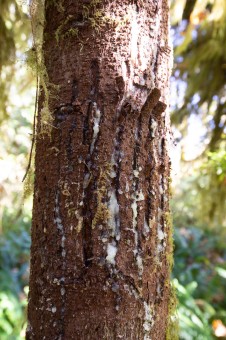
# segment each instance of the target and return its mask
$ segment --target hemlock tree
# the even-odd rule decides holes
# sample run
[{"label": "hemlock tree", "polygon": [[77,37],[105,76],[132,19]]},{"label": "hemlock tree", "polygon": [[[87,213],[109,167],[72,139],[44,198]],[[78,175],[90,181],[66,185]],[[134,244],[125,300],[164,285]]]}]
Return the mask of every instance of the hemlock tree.
[{"label": "hemlock tree", "polygon": [[[159,339],[172,339],[170,317],[171,301],[170,276],[172,244],[169,217],[169,160],[167,150],[167,140],[169,125],[166,110],[168,102],[168,86],[171,58],[168,37],[169,32],[168,1],[144,0],[111,1],[107,0],[63,0],[32,3],[35,61],[37,65],[40,86],[36,133],[35,179],[32,236],[30,286],[28,313],[27,339]],[[39,34],[44,22],[43,43]]]}]

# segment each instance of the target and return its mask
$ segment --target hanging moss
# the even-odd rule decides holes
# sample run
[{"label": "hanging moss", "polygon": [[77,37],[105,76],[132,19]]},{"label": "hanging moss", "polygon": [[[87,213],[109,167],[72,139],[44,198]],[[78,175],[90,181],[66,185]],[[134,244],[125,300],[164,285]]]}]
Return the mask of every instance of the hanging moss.
[{"label": "hanging moss", "polygon": [[50,97],[55,97],[57,92],[59,88],[55,85],[50,83],[45,65],[45,63],[42,49],[43,41],[43,30],[45,22],[45,0],[39,1],[32,1],[30,8],[33,40],[33,45],[32,49],[27,52],[27,63],[35,73],[37,78],[37,85],[40,90],[44,92],[44,100],[42,104],[42,108],[40,110],[40,114],[41,118],[40,123],[40,128],[39,135],[46,134],[51,136],[51,132],[53,125],[53,119],[52,114],[49,108]]}]

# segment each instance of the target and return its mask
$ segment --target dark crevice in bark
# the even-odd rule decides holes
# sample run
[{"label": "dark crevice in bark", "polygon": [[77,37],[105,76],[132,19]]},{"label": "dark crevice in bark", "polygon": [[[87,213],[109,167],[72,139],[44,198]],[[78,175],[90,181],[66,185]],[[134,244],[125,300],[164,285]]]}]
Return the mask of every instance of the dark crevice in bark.
[{"label": "dark crevice in bark", "polygon": [[93,105],[92,101],[89,101],[88,104],[88,106],[86,114],[84,118],[83,129],[83,142],[82,140],[83,145],[85,145],[90,144],[90,140],[89,136],[90,132],[90,125],[89,127],[90,118],[92,110]]},{"label": "dark crevice in bark", "polygon": [[130,62],[127,60],[125,61],[127,73],[127,78],[130,78],[131,71],[130,66]]},{"label": "dark crevice in bark", "polygon": [[[149,224],[149,220],[151,217],[151,208],[152,202],[150,188],[150,184],[149,187],[147,191],[148,194],[146,200],[145,214],[145,218],[148,225]],[[150,228],[150,236],[152,232]]]},{"label": "dark crevice in bark", "polygon": [[[92,171],[93,163],[91,160],[96,153],[95,149],[91,150],[92,144],[92,139],[90,138],[91,132],[91,126],[89,125],[92,121],[95,108],[94,105],[97,98],[99,91],[100,72],[98,59],[93,59],[91,62],[91,75],[92,83],[90,93],[90,100],[88,104],[87,112],[86,116],[84,120],[83,131],[83,145],[89,145],[89,152],[86,158],[85,163],[86,166],[84,174],[84,183],[88,180],[87,187],[84,187],[83,194],[83,216],[82,233],[83,251],[84,263],[86,267],[90,267],[93,262],[93,248],[92,223],[93,217],[91,209],[91,204],[93,200],[93,193],[95,189],[92,184],[96,182],[97,178],[92,178],[93,176]],[[94,142],[93,149],[98,142],[98,135],[97,138]],[[98,122],[101,124],[101,121]]]},{"label": "dark crevice in bark", "polygon": [[72,137],[74,130],[75,128],[76,130],[76,119],[73,119],[72,124],[71,122],[71,127],[69,129],[68,141],[67,142],[66,148],[68,163],[68,167],[67,171],[68,173],[73,172],[73,164],[72,160],[74,149],[73,151],[72,144]]},{"label": "dark crevice in bark", "polygon": [[[135,144],[133,156],[133,170],[136,171],[138,166],[138,158],[139,148],[140,148],[138,140],[139,128],[139,124],[137,124],[138,126],[136,127],[135,136]],[[134,179],[136,183],[136,189],[138,189],[137,186],[138,182],[136,178],[136,176]]]},{"label": "dark crevice in bark", "polygon": [[155,305],[159,305],[162,302],[164,294],[164,279],[163,275],[160,274],[156,283],[156,290],[157,294],[156,294],[154,303]]},{"label": "dark crevice in bark", "polygon": [[60,107],[55,108],[54,113],[55,123],[56,127],[59,127],[59,124],[65,121],[70,114],[71,116],[74,112],[74,108],[72,104],[70,103],[59,106]]},{"label": "dark crevice in bark", "polygon": [[139,9],[138,0],[134,0],[134,3],[136,7],[136,12],[139,13]]},{"label": "dark crevice in bark", "polygon": [[[161,95],[159,89],[154,88],[149,95],[142,109],[141,117],[143,118],[142,125],[145,131],[142,137],[143,138],[142,145],[142,150],[144,150],[144,156],[146,154],[145,158],[141,155],[143,159],[143,169],[144,167],[143,174],[145,183],[149,178],[147,189],[147,194],[145,198],[145,202],[144,206],[145,210],[144,218],[146,223],[149,224],[149,220],[151,219],[151,210],[153,197],[152,190],[152,185],[150,181],[152,177],[153,172],[155,169],[153,162],[153,147],[155,147],[153,142],[155,137],[154,136],[154,131],[152,127],[153,112],[158,105],[160,96]],[[152,232],[151,228],[149,232],[152,236]]]},{"label": "dark crevice in bark", "polygon": [[[150,180],[151,177],[154,170],[153,158],[153,154],[151,150],[153,142],[154,137],[152,137],[153,133],[152,124],[151,125],[152,116],[152,114],[149,119],[148,126],[147,148],[147,158],[145,166],[145,172],[146,182],[148,179],[147,197],[146,202],[146,206],[145,213],[146,213],[145,217],[148,224],[149,224],[149,220],[151,219],[151,215],[152,209],[151,211],[152,203],[152,199],[153,201],[152,195],[153,197],[152,190],[152,186]],[[152,231],[150,228],[150,235],[152,235]]]},{"label": "dark crevice in bark", "polygon": [[[164,174],[166,170],[166,161],[167,157],[166,150],[166,144],[165,137],[162,137],[161,142],[161,152],[162,150],[161,159],[160,169],[161,177],[161,185],[163,192],[161,196],[161,201],[160,206],[162,210],[163,211],[167,211],[168,208],[165,203],[165,197],[168,193],[164,180]],[[163,224],[161,225],[164,225],[164,221],[163,219]]]},{"label": "dark crevice in bark", "polygon": [[122,95],[124,92],[125,87],[125,83],[123,77],[121,76],[119,76],[115,78],[116,86],[117,86],[117,90],[118,94],[122,96]]},{"label": "dark crevice in bark", "polygon": [[[139,141],[141,137],[142,132],[141,129],[141,113],[136,121],[135,136],[134,135],[135,140],[135,144],[133,154],[133,202],[135,202],[135,209],[137,212],[136,218],[132,217],[134,218],[134,223],[133,228],[135,245],[135,255],[134,253],[136,260],[140,253],[141,249],[140,234],[138,229],[139,209],[139,205],[138,201],[139,195],[138,193],[139,189],[139,179],[136,173],[134,172],[139,172],[138,167],[139,169],[139,164],[138,160],[139,160],[140,145]],[[133,214],[135,213],[133,210]]]},{"label": "dark crevice in bark", "polygon": [[118,131],[116,138],[115,155],[115,159],[116,165],[115,163],[116,171],[116,175],[115,182],[116,194],[117,200],[119,197],[120,181],[121,163],[120,157],[122,156],[121,153],[121,146],[122,138],[124,131],[124,126],[119,124]]},{"label": "dark crevice in bark", "polygon": [[[117,201],[118,203],[120,200],[120,181],[122,158],[126,157],[123,153],[122,146],[122,141],[125,128],[125,123],[127,116],[130,112],[131,108],[129,104],[127,103],[126,103],[117,114],[117,118],[115,120],[115,125],[118,127],[116,128],[115,147],[114,153],[113,155],[115,164],[114,164],[116,176],[112,184],[113,184],[113,188],[115,188],[115,193]],[[120,220],[121,208],[122,208],[119,203],[119,211],[115,221],[116,228],[115,239],[116,246],[118,249],[119,240],[117,239],[117,235],[120,235]]]},{"label": "dark crevice in bark", "polygon": [[155,119],[161,122],[163,118],[161,115],[166,109],[166,104],[160,101],[159,101],[155,107],[153,111],[153,115]]},{"label": "dark crevice in bark", "polygon": [[79,94],[78,83],[78,81],[74,79],[72,85],[72,103],[75,101]]},{"label": "dark crevice in bark", "polygon": [[[86,267],[88,267],[92,265],[93,255],[93,249],[92,230],[92,222],[91,224],[92,219],[88,217],[85,217],[83,223],[82,229],[83,243],[83,247],[84,263]],[[86,204],[84,204],[84,209],[85,211]]]},{"label": "dark crevice in bark", "polygon": [[[143,133],[142,120],[142,111],[138,118],[137,127],[137,138],[134,152],[135,154],[134,160],[136,165],[136,170],[137,168],[139,172],[139,166],[141,165],[139,161],[143,161],[140,159],[141,155],[141,144],[144,132]],[[138,256],[141,251],[141,233],[137,225],[137,231],[138,237],[137,242],[137,246]],[[135,191],[137,196],[140,194],[138,194],[140,183],[139,178],[135,178]],[[137,222],[139,219],[139,215],[140,209],[139,204],[138,202],[137,211]],[[141,184],[140,190],[144,189]]]},{"label": "dark crevice in bark", "polygon": [[[93,146],[94,147],[93,151],[91,153],[91,141],[89,148],[89,153],[86,158],[85,163],[86,168],[84,174],[84,183],[87,182],[87,187],[84,187],[83,194],[83,222],[82,227],[83,245],[83,249],[84,263],[86,267],[90,267],[92,265],[94,257],[93,248],[93,240],[92,223],[94,216],[94,212],[92,213],[91,205],[94,199],[94,192],[98,189],[96,184],[98,177],[94,173],[94,158],[97,157],[97,149],[95,149],[95,145],[97,144],[98,136]],[[92,109],[90,107],[90,112]],[[98,123],[101,124],[101,121]]]},{"label": "dark crevice in bark", "polygon": [[[91,203],[93,200],[93,193],[95,190],[94,186],[95,180],[92,176],[92,171],[90,161],[90,155],[89,153],[85,162],[86,169],[84,173],[84,179],[83,183],[87,183],[87,187],[83,187],[83,208],[82,217],[83,215],[82,231],[83,253],[84,263],[86,267],[90,267],[92,265],[93,259],[93,245],[92,224],[92,220],[93,218],[91,208]],[[89,165],[86,164],[88,163]]]},{"label": "dark crevice in bark", "polygon": [[[161,210],[163,210],[164,212],[165,207],[164,198],[164,194],[165,194],[164,192],[161,196],[161,201],[160,206]],[[163,180],[162,179],[161,184],[162,188],[164,184]]]},{"label": "dark crevice in bark", "polygon": [[155,0],[156,8],[155,6],[154,13],[157,14],[159,9],[158,0]]},{"label": "dark crevice in bark", "polygon": [[[65,247],[65,232],[66,232],[64,224],[64,219],[61,215],[61,197],[60,193],[61,193],[60,189],[57,184],[54,191],[54,197],[55,201],[54,208],[54,214],[55,224],[58,231],[58,235],[60,240],[60,252],[59,256],[61,259],[60,263],[62,268],[61,271],[61,278],[59,279],[60,287],[65,290],[65,277],[67,265],[66,260],[66,255],[64,247]],[[65,319],[65,308],[66,290],[64,295],[61,294],[61,307],[59,320],[58,329],[59,337],[64,335]],[[62,164],[62,159],[61,161],[62,154],[58,159],[58,169],[57,169],[60,176],[59,177],[61,180]],[[59,149],[60,149],[65,146],[64,145],[62,139],[62,132],[60,128],[59,138],[58,141],[59,145]],[[63,110],[64,114],[68,114],[68,110]],[[70,105],[69,107],[69,113],[73,112],[70,109]]]}]

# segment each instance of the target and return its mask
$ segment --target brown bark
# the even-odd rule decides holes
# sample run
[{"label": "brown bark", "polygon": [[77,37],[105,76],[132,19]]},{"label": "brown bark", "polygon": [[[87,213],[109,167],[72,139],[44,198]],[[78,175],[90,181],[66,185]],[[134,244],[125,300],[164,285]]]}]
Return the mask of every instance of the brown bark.
[{"label": "brown bark", "polygon": [[[27,339],[97,339],[147,339],[157,340],[165,339],[166,334],[169,294],[169,276],[170,264],[167,255],[170,251],[169,232],[170,227],[167,223],[169,161],[167,151],[168,116],[165,110],[167,106],[170,51],[168,44],[168,4],[166,0],[159,1],[151,0],[95,1],[76,0],[63,0],[64,12],[58,11],[58,7],[48,1],[46,8],[46,19],[43,50],[49,82],[60,86],[58,95],[50,99],[50,108],[54,119],[50,137],[40,132],[44,95],[40,95],[36,144],[34,205],[33,212],[30,284]],[[57,29],[61,36],[57,45],[55,37]],[[84,19],[84,4],[88,9],[88,15]],[[78,29],[74,35],[71,28]],[[99,12],[102,19],[97,19]]]}]

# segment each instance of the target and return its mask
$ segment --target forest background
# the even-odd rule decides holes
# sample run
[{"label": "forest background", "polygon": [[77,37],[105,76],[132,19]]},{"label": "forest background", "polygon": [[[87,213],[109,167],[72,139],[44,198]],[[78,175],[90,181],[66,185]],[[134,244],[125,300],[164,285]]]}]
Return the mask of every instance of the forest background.
[{"label": "forest background", "polygon": [[[171,2],[171,31],[174,48],[174,65],[171,80],[171,108],[172,134],[170,147],[172,160],[172,193],[171,206],[174,228],[175,260],[172,281],[177,291],[178,299],[177,317],[179,321],[180,340],[197,340],[226,339],[226,207],[226,27],[226,0],[176,0]],[[29,272],[30,231],[32,204],[32,170],[24,183],[22,182],[29,160],[33,128],[32,129],[36,91],[36,73],[28,67],[32,46],[32,31],[27,2],[16,0],[0,0],[0,339],[5,340],[24,339],[26,324],[26,312]]]}]

